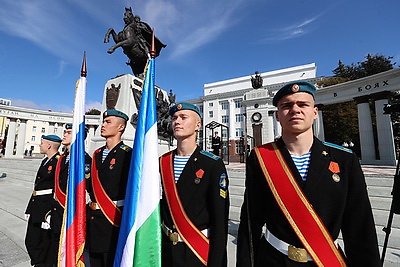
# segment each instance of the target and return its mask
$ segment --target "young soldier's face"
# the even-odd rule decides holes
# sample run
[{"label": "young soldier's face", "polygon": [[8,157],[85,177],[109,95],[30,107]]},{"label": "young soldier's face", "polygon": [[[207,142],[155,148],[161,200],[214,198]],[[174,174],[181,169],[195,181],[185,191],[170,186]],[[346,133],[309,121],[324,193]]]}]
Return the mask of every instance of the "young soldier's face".
[{"label": "young soldier's face", "polygon": [[175,138],[180,139],[184,139],[184,138],[196,135],[196,132],[200,129],[201,123],[199,115],[195,112],[191,110],[182,110],[174,113],[172,117],[172,126]]},{"label": "young soldier's face", "polygon": [[278,109],[276,115],[277,119],[280,123],[282,127],[282,132],[294,134],[299,134],[307,131],[312,129],[312,125],[314,121],[318,115],[318,109],[314,105],[314,101],[313,96],[307,93],[300,92],[288,95],[281,98],[278,103]]},{"label": "young soldier's face", "polygon": [[43,139],[41,139],[41,144],[39,146],[41,155],[42,154],[46,154],[48,151],[51,145],[47,140]]},{"label": "young soldier's face", "polygon": [[62,144],[65,146],[69,146],[71,144],[72,138],[72,129],[68,129],[64,131],[63,139],[62,140]]},{"label": "young soldier's face", "polygon": [[105,138],[118,135],[119,133],[124,131],[125,127],[125,120],[119,117],[114,116],[110,116],[105,118],[104,117],[103,122],[101,128],[101,136]]}]

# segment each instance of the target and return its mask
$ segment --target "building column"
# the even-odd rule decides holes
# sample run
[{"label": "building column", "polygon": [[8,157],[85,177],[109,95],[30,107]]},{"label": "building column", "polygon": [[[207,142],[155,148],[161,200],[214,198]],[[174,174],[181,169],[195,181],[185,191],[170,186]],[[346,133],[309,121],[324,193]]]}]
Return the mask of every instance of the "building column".
[{"label": "building column", "polygon": [[234,114],[235,108],[235,104],[232,98],[231,100],[230,98],[229,103],[229,140],[235,140],[236,137],[235,132],[235,112]]},{"label": "building column", "polygon": [[273,142],[275,138],[274,129],[274,119],[275,115],[273,110],[269,110],[268,112],[268,116],[266,122],[266,130],[265,128],[266,133],[265,134],[266,140],[263,140],[263,143],[272,142]]},{"label": "building column", "polygon": [[85,144],[85,150],[88,151],[89,149],[90,143],[93,136],[94,138],[95,132],[95,125],[87,125],[88,129],[89,129],[85,142],[86,146]]},{"label": "building column", "polygon": [[7,157],[11,157],[13,156],[16,131],[16,119],[10,118],[10,120],[8,128],[7,139],[6,144],[5,155],[4,155],[7,159]]},{"label": "building column", "polygon": [[273,123],[274,133],[274,137],[275,139],[281,136],[282,129],[280,123],[277,121],[275,113],[277,111],[274,111],[273,118]]},{"label": "building column", "polygon": [[50,122],[49,123],[49,129],[48,134],[54,134],[55,124],[56,123]]},{"label": "building column", "polygon": [[390,92],[386,91],[372,95],[375,101],[376,123],[377,129],[377,133],[379,152],[380,160],[383,164],[392,165],[396,165],[396,155],[394,141],[393,130],[391,121],[390,114],[383,114],[384,110],[383,109],[386,103],[388,105],[388,101],[387,97],[389,96]]},{"label": "building column", "polygon": [[364,96],[362,97],[353,98],[357,101],[358,117],[359,130],[361,153],[361,162],[364,164],[370,164],[376,161],[374,141],[373,134],[372,122],[369,104],[369,96]]},{"label": "building column", "polygon": [[16,148],[16,154],[15,156],[19,158],[23,158],[24,154],[25,146],[26,128],[27,121],[25,120],[20,120],[19,123],[18,134]]},{"label": "building column", "polygon": [[318,109],[318,116],[313,125],[314,134],[319,140],[324,141],[325,141],[324,130],[323,118],[323,114],[322,109],[323,109],[323,105],[317,105]]}]

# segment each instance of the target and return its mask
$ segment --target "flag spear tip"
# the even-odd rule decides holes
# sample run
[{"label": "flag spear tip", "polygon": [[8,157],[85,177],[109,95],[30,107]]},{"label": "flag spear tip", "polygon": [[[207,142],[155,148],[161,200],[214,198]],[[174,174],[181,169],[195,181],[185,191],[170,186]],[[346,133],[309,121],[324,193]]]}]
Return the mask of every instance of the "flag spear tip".
[{"label": "flag spear tip", "polygon": [[156,56],[155,40],[154,31],[154,27],[152,30],[152,39],[150,51],[150,56],[153,60]]},{"label": "flag spear tip", "polygon": [[86,64],[86,51],[84,51],[82,66],[81,71],[81,77],[86,77],[87,73]]}]

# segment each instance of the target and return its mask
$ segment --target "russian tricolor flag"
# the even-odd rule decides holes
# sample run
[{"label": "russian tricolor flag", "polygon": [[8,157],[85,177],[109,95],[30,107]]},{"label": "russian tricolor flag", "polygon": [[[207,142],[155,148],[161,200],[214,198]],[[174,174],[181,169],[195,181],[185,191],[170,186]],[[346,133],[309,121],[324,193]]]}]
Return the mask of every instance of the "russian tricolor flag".
[{"label": "russian tricolor flag", "polygon": [[117,249],[114,261],[114,266],[119,267],[119,266],[152,267],[161,266],[161,235],[160,212],[160,195],[161,197],[158,151],[157,115],[156,110],[154,80],[155,73],[154,72],[155,66],[154,59],[150,59],[148,63],[138,116],[139,116],[135,134],[134,145],[126,193]]},{"label": "russian tricolor flag", "polygon": [[73,127],[72,140],[70,150],[70,154],[69,177],[67,187],[66,208],[64,212],[63,226],[61,232],[58,266],[66,267],[79,266],[85,266],[83,259],[83,253],[85,244],[86,230],[86,191],[85,168],[85,149],[84,145],[85,133],[85,105],[86,83],[86,54],[84,54],[84,58],[82,66],[81,76],[76,85],[73,121]]}]

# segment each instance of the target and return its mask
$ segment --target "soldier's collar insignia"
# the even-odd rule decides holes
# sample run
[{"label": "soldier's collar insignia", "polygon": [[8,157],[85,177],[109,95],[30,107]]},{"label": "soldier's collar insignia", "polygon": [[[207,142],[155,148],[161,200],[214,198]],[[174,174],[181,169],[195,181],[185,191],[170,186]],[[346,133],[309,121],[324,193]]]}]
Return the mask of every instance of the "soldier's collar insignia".
[{"label": "soldier's collar insignia", "polygon": [[327,156],[328,154],[328,152],[324,151],[323,150],[322,155]]}]

